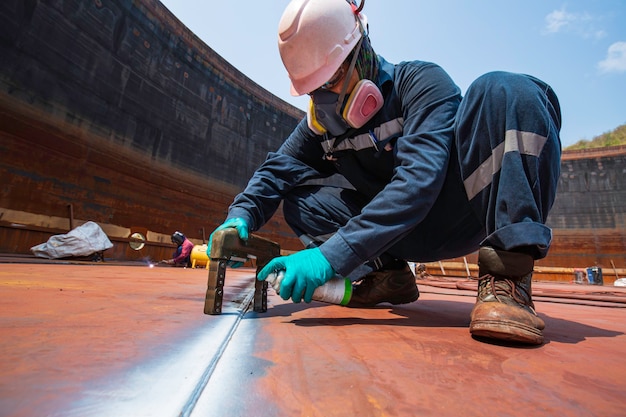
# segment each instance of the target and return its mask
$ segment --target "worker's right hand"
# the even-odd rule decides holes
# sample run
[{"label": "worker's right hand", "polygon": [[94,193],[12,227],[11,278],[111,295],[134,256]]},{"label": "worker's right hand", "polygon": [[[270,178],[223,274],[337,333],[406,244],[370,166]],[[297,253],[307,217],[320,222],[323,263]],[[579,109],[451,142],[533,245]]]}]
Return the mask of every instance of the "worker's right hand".
[{"label": "worker's right hand", "polygon": [[257,279],[262,281],[266,279],[270,273],[280,271],[285,271],[283,279],[280,285],[280,297],[287,301],[290,297],[294,303],[299,303],[302,299],[307,303],[311,302],[313,294],[316,288],[322,285],[335,276],[335,272],[331,265],[321,252],[319,248],[305,249],[287,256],[283,256],[272,259],[257,275]]},{"label": "worker's right hand", "polygon": [[[247,241],[249,234],[249,227],[247,223],[244,219],[240,218],[232,218],[227,220],[221,225],[214,230],[211,234],[209,239],[206,254],[210,258],[211,247],[213,238],[215,232],[229,228],[235,228],[237,231],[240,239]],[[243,265],[243,262],[233,261],[229,261],[228,266],[235,268],[237,268]]]}]

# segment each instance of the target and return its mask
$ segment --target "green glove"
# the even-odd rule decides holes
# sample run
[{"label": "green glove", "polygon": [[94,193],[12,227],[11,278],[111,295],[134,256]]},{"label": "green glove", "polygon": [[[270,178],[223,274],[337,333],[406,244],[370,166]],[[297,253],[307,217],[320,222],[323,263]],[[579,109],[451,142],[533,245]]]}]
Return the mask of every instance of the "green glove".
[{"label": "green glove", "polygon": [[[227,228],[235,228],[237,231],[240,239],[247,241],[249,234],[249,227],[247,223],[244,219],[240,218],[232,218],[227,220],[213,231],[210,236],[206,252],[208,257],[210,258],[210,254],[213,237],[214,233],[218,231],[223,230]],[[244,262],[230,261],[229,260],[228,265],[234,268],[242,267],[243,263]]]},{"label": "green glove", "polygon": [[299,303],[302,299],[308,303],[312,301],[312,296],[316,288],[324,284],[328,281],[335,275],[335,271],[321,252],[319,248],[312,248],[303,250],[288,256],[278,257],[271,260],[258,274],[258,280],[264,281],[270,273],[277,271],[284,270],[285,274],[280,287],[280,295],[285,301],[292,297],[293,303]]}]

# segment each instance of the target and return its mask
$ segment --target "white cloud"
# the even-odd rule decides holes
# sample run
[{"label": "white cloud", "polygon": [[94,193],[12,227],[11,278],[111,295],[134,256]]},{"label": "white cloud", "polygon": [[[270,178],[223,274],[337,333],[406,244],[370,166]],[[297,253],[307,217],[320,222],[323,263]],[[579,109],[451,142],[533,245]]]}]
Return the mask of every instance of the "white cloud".
[{"label": "white cloud", "polygon": [[544,32],[549,34],[556,33],[572,33],[585,38],[600,39],[606,37],[606,31],[596,28],[596,22],[598,19],[586,12],[580,12],[576,13],[568,12],[564,7],[559,10],[555,10],[548,14],[545,18],[546,23]]},{"label": "white cloud", "polygon": [[549,33],[556,33],[560,31],[570,25],[576,20],[576,16],[574,14],[566,12],[564,8],[562,9],[553,11],[546,16],[546,31]]},{"label": "white cloud", "polygon": [[626,42],[620,41],[612,44],[608,49],[606,58],[602,61],[598,63],[598,67],[602,73],[615,72],[626,72]]}]

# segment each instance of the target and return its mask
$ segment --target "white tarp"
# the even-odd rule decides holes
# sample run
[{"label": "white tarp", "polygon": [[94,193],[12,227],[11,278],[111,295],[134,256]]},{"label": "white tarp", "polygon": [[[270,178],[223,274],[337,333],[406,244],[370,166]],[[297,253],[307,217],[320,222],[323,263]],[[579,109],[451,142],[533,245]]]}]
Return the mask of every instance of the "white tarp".
[{"label": "white tarp", "polygon": [[76,256],[88,256],[105,250],[114,246],[99,225],[91,221],[89,221],[80,226],[63,235],[55,235],[49,238],[47,242],[32,247],[31,250],[35,256],[52,259]]}]

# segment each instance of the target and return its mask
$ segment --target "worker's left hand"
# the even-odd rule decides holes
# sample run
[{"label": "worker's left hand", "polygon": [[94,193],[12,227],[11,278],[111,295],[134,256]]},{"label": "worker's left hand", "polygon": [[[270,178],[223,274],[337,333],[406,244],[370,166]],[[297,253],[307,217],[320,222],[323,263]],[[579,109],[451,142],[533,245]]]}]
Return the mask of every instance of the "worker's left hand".
[{"label": "worker's left hand", "polygon": [[335,271],[321,252],[319,248],[312,248],[303,250],[288,256],[277,257],[270,261],[258,274],[258,280],[265,280],[270,273],[277,271],[284,270],[285,274],[280,286],[280,296],[285,300],[292,299],[294,303],[299,303],[302,299],[307,303],[311,302],[313,293],[316,288],[324,284],[335,275]]},{"label": "worker's left hand", "polygon": [[[227,220],[213,231],[210,236],[209,239],[206,253],[209,258],[210,256],[212,242],[214,233],[220,230],[223,230],[227,228],[234,228],[237,230],[239,238],[247,242],[249,235],[249,227],[247,223],[244,219],[240,218],[232,218]],[[235,268],[241,267],[245,263],[236,261],[227,261],[228,266]]]}]

